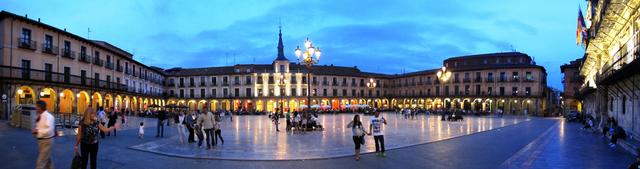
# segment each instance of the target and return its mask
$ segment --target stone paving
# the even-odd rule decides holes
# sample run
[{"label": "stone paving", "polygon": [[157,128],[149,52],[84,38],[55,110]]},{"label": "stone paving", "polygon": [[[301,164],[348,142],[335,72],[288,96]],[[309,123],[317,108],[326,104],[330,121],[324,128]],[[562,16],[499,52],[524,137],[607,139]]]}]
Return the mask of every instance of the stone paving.
[{"label": "stone paving", "polygon": [[[119,131],[117,137],[109,137],[100,141],[98,161],[98,168],[172,169],[193,168],[277,168],[281,169],[314,168],[348,169],[359,168],[400,168],[405,169],[422,168],[461,168],[468,169],[479,168],[483,169],[488,168],[624,168],[634,160],[630,154],[618,149],[612,150],[607,148],[606,141],[597,134],[579,131],[580,125],[576,123],[565,123],[560,119],[533,118],[513,125],[477,133],[429,143],[389,150],[386,158],[377,157],[373,154],[364,154],[360,161],[353,160],[353,156],[324,159],[302,160],[267,160],[249,161],[243,160],[197,159],[168,156],[131,149],[129,147],[154,141],[167,140],[167,138],[158,139],[150,137],[143,139],[136,138],[137,129]],[[14,169],[33,168],[37,153],[37,148],[35,141],[27,130],[8,127],[5,121],[0,121],[0,157],[4,162],[0,168]],[[69,167],[73,154],[73,136],[65,136],[56,138],[53,152],[55,168],[65,168]],[[155,128],[147,127],[147,133],[155,135]],[[171,128],[167,128],[168,132],[173,132]]]},{"label": "stone paving", "polygon": [[[294,134],[284,131],[285,123],[280,123],[281,132],[275,132],[275,127],[267,116],[239,116],[231,122],[227,120],[222,121],[222,134],[226,141],[224,145],[218,145],[212,150],[206,150],[202,148],[198,148],[196,144],[181,144],[177,136],[166,139],[149,142],[129,147],[134,149],[166,155],[191,158],[220,159],[247,160],[293,160],[344,157],[353,155],[353,144],[351,129],[345,126],[354,118],[352,114],[339,114],[335,115],[320,115],[321,121],[326,130],[321,131],[310,131],[303,134]],[[419,116],[415,119],[404,119],[401,115],[390,113],[380,115],[387,119],[388,125],[384,125],[386,149],[394,149],[443,140],[516,124],[526,120],[520,117],[507,117],[503,118],[491,117],[467,117],[464,121],[456,122],[440,121],[440,116]],[[366,153],[375,152],[375,147],[373,137],[367,136],[362,152]],[[364,126],[368,128],[370,116],[362,116]],[[150,135],[156,132],[154,131],[148,134]]]}]

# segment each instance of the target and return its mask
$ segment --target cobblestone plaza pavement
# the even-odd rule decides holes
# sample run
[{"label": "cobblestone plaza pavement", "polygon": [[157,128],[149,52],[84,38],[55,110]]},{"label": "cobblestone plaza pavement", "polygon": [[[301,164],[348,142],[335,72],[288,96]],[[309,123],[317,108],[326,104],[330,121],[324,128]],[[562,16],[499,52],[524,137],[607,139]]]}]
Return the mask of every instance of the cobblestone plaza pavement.
[{"label": "cobblestone plaza pavement", "polygon": [[[271,120],[265,116],[241,116],[233,122],[225,119],[222,123],[223,135],[226,144],[215,147],[213,151],[206,150],[199,148],[194,144],[187,146],[181,145],[177,137],[155,141],[133,146],[130,148],[162,154],[182,157],[245,160],[282,160],[328,158],[348,156],[353,155],[353,144],[351,129],[346,127],[353,118],[352,114],[340,114],[336,115],[320,115],[325,131],[310,131],[303,134],[293,134],[289,132],[284,132],[285,124],[280,122],[281,132],[277,132]],[[515,124],[526,120],[521,118],[482,118],[471,117],[461,122],[441,122],[439,116],[419,116],[414,120],[403,119],[402,115],[389,113],[381,115],[389,121],[388,125],[384,126],[386,148],[391,149],[432,142],[475,133]],[[364,152],[375,152],[373,136],[366,137]],[[370,116],[362,116],[363,124],[368,130]]]},{"label": "cobblestone plaza pavement", "polygon": [[[149,125],[146,129],[146,139],[136,139],[136,129],[126,129],[119,131],[117,137],[111,137],[101,140],[98,161],[99,168],[285,168],[623,168],[634,160],[632,156],[620,149],[610,150],[600,135],[581,131],[578,123],[566,123],[561,119],[509,117],[468,117],[462,122],[442,122],[435,116],[420,115],[417,120],[404,120],[392,113],[385,113],[389,123],[386,128],[387,158],[377,157],[371,153],[364,155],[360,161],[353,160],[351,134],[344,126],[353,115],[322,115],[321,119],[326,127],[325,131],[294,135],[284,132],[276,133],[265,116],[234,116],[234,122],[226,121],[223,127],[224,145],[219,145],[212,151],[201,150],[192,145],[181,145],[174,137],[155,139],[155,126]],[[35,142],[28,131],[9,127],[3,122],[0,129],[0,156],[7,161],[1,168],[33,168],[37,152]],[[73,155],[73,136],[67,135],[56,139],[53,153],[56,168],[65,168],[69,166]],[[366,145],[367,152],[374,151],[372,139],[368,138]],[[171,127],[166,128],[166,135],[175,136],[175,130]],[[148,124],[153,123],[154,119],[146,119]]]}]

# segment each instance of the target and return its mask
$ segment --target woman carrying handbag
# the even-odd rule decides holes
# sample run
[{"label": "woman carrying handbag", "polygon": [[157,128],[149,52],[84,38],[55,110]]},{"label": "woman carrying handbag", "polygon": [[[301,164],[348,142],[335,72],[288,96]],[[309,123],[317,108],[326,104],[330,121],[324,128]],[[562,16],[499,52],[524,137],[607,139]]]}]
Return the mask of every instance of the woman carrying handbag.
[{"label": "woman carrying handbag", "polygon": [[98,150],[99,140],[99,131],[107,133],[120,127],[120,125],[116,124],[113,126],[107,128],[98,121],[96,113],[94,109],[89,106],[84,114],[79,127],[75,146],[75,153],[77,157],[79,145],[81,146],[81,157],[80,155],[81,163],[81,168],[86,169],[89,157],[91,155],[91,168],[96,169],[96,162]]},{"label": "woman carrying handbag", "polygon": [[364,145],[364,136],[366,135],[371,135],[365,131],[361,121],[359,115],[355,115],[353,121],[350,122],[346,127],[350,127],[352,131],[353,137],[352,136],[355,146],[355,158],[357,162],[360,158],[360,149],[361,145]]}]

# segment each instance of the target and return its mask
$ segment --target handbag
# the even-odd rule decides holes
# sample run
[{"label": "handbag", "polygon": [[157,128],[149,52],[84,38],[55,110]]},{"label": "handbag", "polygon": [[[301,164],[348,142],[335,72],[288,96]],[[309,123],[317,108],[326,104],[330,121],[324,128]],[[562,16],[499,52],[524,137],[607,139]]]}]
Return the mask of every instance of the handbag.
[{"label": "handbag", "polygon": [[81,169],[82,167],[81,158],[76,152],[76,154],[73,159],[71,165],[71,169]]}]

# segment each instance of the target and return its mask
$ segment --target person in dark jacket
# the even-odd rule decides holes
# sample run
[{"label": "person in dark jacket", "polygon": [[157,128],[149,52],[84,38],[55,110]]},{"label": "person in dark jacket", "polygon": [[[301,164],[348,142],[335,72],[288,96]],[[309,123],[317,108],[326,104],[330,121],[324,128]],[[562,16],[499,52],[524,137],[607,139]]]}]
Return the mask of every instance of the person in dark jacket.
[{"label": "person in dark jacket", "polygon": [[194,135],[194,126],[196,122],[197,117],[197,113],[195,112],[193,112],[186,116],[185,120],[187,129],[189,134],[188,137],[188,143],[192,143],[195,142]]},{"label": "person in dark jacket", "polygon": [[162,110],[160,110],[159,112],[158,110],[157,125],[157,133],[156,137],[163,137],[164,131],[164,121],[166,118],[166,112]]},{"label": "person in dark jacket", "polygon": [[[109,128],[115,126],[115,125],[117,121],[118,116],[116,112],[115,113],[114,108],[110,108],[108,124],[107,127]],[[112,131],[114,134],[114,138],[116,135],[116,129],[113,129]],[[107,136],[111,136],[110,135],[111,132],[107,133]]]}]

